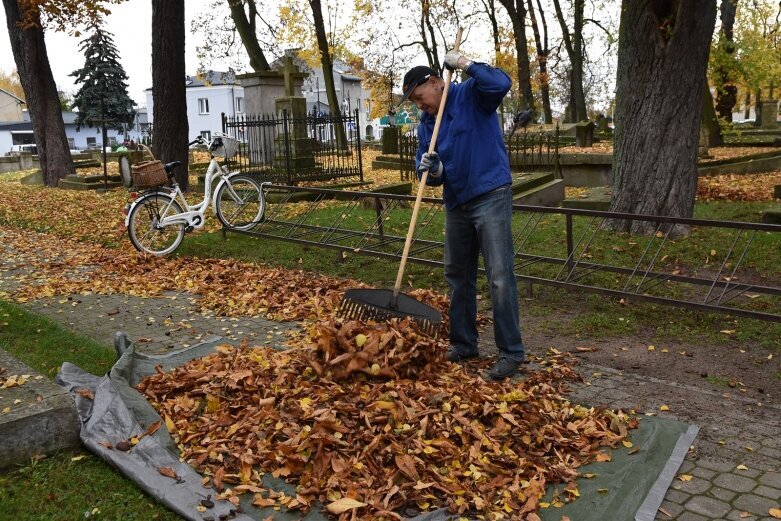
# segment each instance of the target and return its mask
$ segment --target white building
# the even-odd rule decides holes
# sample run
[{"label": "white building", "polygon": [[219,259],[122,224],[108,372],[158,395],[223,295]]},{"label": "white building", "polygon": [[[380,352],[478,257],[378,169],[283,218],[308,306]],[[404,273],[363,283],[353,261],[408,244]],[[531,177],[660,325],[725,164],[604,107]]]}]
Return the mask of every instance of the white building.
[{"label": "white building", "polygon": [[[0,121],[0,155],[7,154],[14,145],[35,144],[36,142],[28,110],[23,110],[21,121]],[[77,150],[100,149],[102,145],[102,128],[83,126],[78,130],[76,126],[77,112],[62,112],[66,135],[70,149]],[[107,130],[107,146],[111,146],[129,141],[140,142],[148,135],[148,126],[146,110],[142,108],[138,110],[133,123],[125,126],[122,130],[111,129]]]},{"label": "white building", "polygon": [[[236,116],[244,113],[244,96],[243,89],[235,80],[235,74],[213,71],[209,71],[204,77],[186,76],[186,100],[190,139],[194,138],[199,135],[210,140],[212,133],[222,131],[222,114],[229,116]],[[149,121],[153,126],[153,105],[152,88],[145,89]]]}]

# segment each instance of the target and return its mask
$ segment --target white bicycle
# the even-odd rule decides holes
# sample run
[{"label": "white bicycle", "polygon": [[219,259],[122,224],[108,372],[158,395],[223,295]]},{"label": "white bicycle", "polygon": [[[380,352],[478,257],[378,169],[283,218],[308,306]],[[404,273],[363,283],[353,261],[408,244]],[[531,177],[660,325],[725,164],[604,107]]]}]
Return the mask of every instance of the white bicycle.
[{"label": "white bicycle", "polygon": [[[206,144],[211,156],[204,183],[204,198],[200,203],[190,206],[174,177],[173,170],[182,163],[176,160],[164,166],[170,185],[150,189],[144,192],[126,208],[125,224],[132,244],[138,251],[159,256],[166,255],[174,251],[181,244],[185,233],[204,227],[205,214],[210,202],[218,219],[224,227],[245,231],[251,229],[262,220],[265,208],[265,184],[241,173],[230,173],[228,167],[219,165],[217,157],[231,158],[237,151],[239,143],[235,138],[217,132],[210,141],[200,137],[189,143],[188,147],[197,144]],[[220,178],[212,198],[211,189],[215,175]]]}]

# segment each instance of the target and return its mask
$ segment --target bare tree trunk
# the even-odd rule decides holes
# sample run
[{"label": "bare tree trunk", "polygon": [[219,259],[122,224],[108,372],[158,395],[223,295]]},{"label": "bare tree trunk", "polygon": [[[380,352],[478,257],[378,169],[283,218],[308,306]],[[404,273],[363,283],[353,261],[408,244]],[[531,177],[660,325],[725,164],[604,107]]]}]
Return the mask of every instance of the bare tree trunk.
[{"label": "bare tree trunk", "polygon": [[571,66],[570,78],[571,84],[571,105],[575,107],[572,114],[574,122],[588,119],[583,86],[583,65],[584,61],[583,48],[583,32],[584,16],[583,18],[585,0],[574,0],[574,27],[571,35],[562,11],[559,0],[552,0],[562,32],[562,36]]},{"label": "bare tree trunk", "polygon": [[508,14],[512,22],[516,51],[518,74],[518,82],[519,88],[523,101],[521,108],[530,109],[534,109],[534,102],[531,83],[528,48],[528,42],[525,30],[526,9],[523,0],[500,0]]},{"label": "bare tree trunk", "polygon": [[548,124],[552,123],[552,115],[550,101],[549,76],[547,70],[547,61],[549,53],[548,42],[547,25],[544,12],[541,7],[538,1],[541,22],[543,27],[543,37],[541,37],[532,0],[528,0],[528,11],[535,39],[539,71],[540,91],[544,118],[544,122]]},{"label": "bare tree trunk", "polygon": [[[703,87],[708,59],[710,39],[715,25],[716,0],[682,0],[650,3],[625,0],[622,5],[619,39],[617,83],[616,130],[613,164],[614,194],[611,211],[666,216],[691,217],[696,193],[697,157]],[[640,233],[654,232],[654,223],[618,221],[612,224],[619,230]]]},{"label": "bare tree trunk", "polygon": [[494,51],[494,65],[497,65],[499,53],[500,53],[500,45],[499,26],[496,15],[496,7],[495,0],[481,0],[482,5],[491,25],[491,33]]},{"label": "bare tree trunk", "polygon": [[724,145],[720,124],[714,106],[713,100],[706,76],[704,83],[702,94],[702,107],[701,124],[707,129],[708,139],[708,147],[716,147]]},{"label": "bare tree trunk", "polygon": [[249,11],[248,15],[245,11],[242,0],[228,0],[232,18],[250,60],[250,65],[255,72],[271,70],[269,64],[257,40],[255,20],[257,13],[257,8],[255,0],[248,0],[247,4]]},{"label": "bare tree trunk", "polygon": [[[721,85],[716,94],[716,110],[720,118],[723,118],[732,123],[732,112],[737,102],[737,87],[729,76],[729,72],[726,67],[721,67],[714,71]],[[734,56],[736,48],[734,42],[734,34],[733,30],[737,7],[738,0],[722,0],[720,8],[721,30],[719,41],[719,45],[724,47],[725,52],[731,57]]]},{"label": "bare tree trunk", "polygon": [[3,0],[11,46],[20,81],[24,91],[36,141],[45,186],[56,187],[60,178],[75,172],[66,136],[58,92],[52,74],[44,38],[44,30],[39,26],[23,29],[18,25],[22,19],[22,8],[17,0]]},{"label": "bare tree trunk", "polygon": [[[332,59],[330,55],[329,47],[325,29],[320,0],[309,0],[313,15],[319,52],[321,56],[321,66],[323,71],[326,93],[332,116],[338,119],[341,114],[339,103],[337,97],[334,83]],[[336,136],[336,143],[339,150],[347,150],[347,141],[344,126],[339,123],[337,119],[334,129]]]},{"label": "bare tree trunk", "polygon": [[152,147],[157,158],[165,162],[181,161],[182,165],[176,169],[176,179],[183,191],[189,190],[188,161],[189,124],[188,126],[186,99],[185,40],[185,0],[152,0],[152,34],[153,118]]}]

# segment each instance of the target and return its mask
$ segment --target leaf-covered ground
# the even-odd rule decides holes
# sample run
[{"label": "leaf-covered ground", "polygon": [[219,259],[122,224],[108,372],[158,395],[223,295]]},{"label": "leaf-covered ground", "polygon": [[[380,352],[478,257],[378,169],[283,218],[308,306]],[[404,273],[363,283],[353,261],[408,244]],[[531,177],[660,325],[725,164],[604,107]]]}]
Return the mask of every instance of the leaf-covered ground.
[{"label": "leaf-covered ground", "polygon": [[[217,354],[145,381],[140,387],[160,410],[187,460],[206,473],[228,501],[240,492],[253,493],[256,504],[304,508],[317,499],[343,518],[399,517],[391,511],[405,505],[427,510],[443,505],[461,513],[471,509],[493,519],[534,519],[545,483],[566,483],[566,493],[556,501],[570,501],[579,496],[575,479],[583,462],[609,458],[599,448],[620,444],[635,421],[620,413],[577,407],[566,400],[566,379],[577,378],[567,360],[555,351],[548,356],[541,371],[528,374],[521,383],[485,383],[477,370],[444,362],[445,342],[424,336],[411,323],[371,324],[338,321],[334,316],[344,287],[359,287],[360,283],[225,259],[161,259],[139,257],[128,245],[121,210],[129,196],[123,191],[101,194],[20,185],[17,175],[3,175],[0,182],[0,233],[13,247],[18,264],[35,268],[20,276],[20,289],[11,296],[18,302],[45,296],[87,293],[118,293],[146,296],[173,289],[199,294],[201,305],[226,316],[264,316],[278,320],[309,321],[309,335],[292,338],[289,351],[279,352],[250,346],[221,348]],[[779,180],[779,173],[707,178],[707,197],[748,201]],[[263,486],[263,472],[290,479],[298,485],[296,498],[273,493]],[[366,169],[366,177],[378,185],[399,182],[398,171]],[[414,295],[445,311],[447,299],[426,289]]]}]

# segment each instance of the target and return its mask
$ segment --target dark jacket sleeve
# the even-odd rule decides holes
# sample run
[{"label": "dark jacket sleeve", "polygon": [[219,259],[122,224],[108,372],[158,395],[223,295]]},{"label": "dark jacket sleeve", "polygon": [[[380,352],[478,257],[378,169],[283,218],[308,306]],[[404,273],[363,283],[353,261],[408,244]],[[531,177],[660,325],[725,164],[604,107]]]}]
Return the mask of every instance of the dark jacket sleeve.
[{"label": "dark jacket sleeve", "polygon": [[500,69],[492,67],[484,63],[475,62],[471,65],[466,72],[471,77],[475,80],[472,86],[478,106],[487,112],[494,112],[500,105],[503,99],[509,91],[512,84],[512,81],[506,73]]}]

